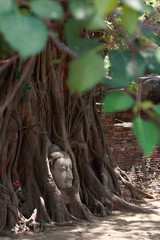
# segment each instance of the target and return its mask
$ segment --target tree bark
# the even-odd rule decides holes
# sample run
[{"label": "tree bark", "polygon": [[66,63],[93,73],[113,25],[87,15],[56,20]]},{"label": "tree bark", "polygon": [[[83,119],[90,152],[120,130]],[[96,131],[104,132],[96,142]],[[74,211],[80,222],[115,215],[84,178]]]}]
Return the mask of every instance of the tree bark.
[{"label": "tree bark", "polygon": [[[67,69],[68,59],[64,54],[60,54],[49,41],[47,48],[40,55],[29,60],[23,63],[16,59],[14,63],[0,75],[1,92],[0,119],[0,210],[0,232],[6,227],[13,228],[23,220],[29,227],[31,222],[48,223],[52,221],[60,223],[75,219],[82,219],[89,220],[92,215],[103,216],[110,214],[114,208],[129,209],[129,205],[121,198],[120,190],[117,178],[111,163],[112,159],[101,127],[100,117],[97,111],[94,89],[85,93],[70,95],[66,86]],[[48,158],[48,148],[53,143],[69,154],[72,161],[73,169],[73,187],[62,190],[58,189],[51,173]],[[62,64],[54,64],[54,59],[59,59]]]}]

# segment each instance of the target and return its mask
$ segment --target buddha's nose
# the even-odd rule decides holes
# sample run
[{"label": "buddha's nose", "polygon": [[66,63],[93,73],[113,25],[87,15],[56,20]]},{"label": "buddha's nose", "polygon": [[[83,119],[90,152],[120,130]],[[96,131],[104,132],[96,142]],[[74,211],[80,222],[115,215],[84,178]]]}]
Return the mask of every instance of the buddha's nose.
[{"label": "buddha's nose", "polygon": [[68,171],[68,176],[67,176],[69,180],[73,180],[73,175],[71,170]]}]

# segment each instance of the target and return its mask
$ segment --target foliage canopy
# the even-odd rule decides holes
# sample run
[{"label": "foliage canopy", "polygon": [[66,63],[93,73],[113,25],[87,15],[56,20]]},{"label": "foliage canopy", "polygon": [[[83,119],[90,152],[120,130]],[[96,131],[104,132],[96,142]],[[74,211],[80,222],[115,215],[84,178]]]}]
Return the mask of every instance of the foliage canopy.
[{"label": "foliage canopy", "polygon": [[[159,16],[159,1],[151,1],[137,0],[133,1],[127,0],[100,0],[73,0],[69,1],[61,0],[32,0],[28,1],[20,0],[5,0],[7,1],[0,0],[0,31],[1,53],[5,58],[15,54],[15,51],[24,59],[39,53],[43,50],[47,43],[48,38],[51,38],[57,48],[70,56],[71,60],[69,66],[68,85],[71,92],[82,92],[93,87],[96,83],[103,82],[112,88],[130,90],[137,96],[136,92],[138,88],[131,87],[139,84],[139,78],[145,75],[146,72],[160,74],[160,48],[159,25],[160,21]],[[138,118],[139,108],[146,112],[150,111],[159,116],[159,108],[153,104],[143,108],[144,104],[140,104],[141,99],[136,98],[134,101],[127,93],[123,94],[119,94],[115,93],[106,97],[104,101],[104,109],[106,112],[121,111],[132,107],[135,114],[136,119]],[[149,140],[147,134],[142,134],[142,131],[154,132],[153,125],[155,121],[155,117],[148,126],[143,120],[134,120],[134,131],[145,154],[148,154],[158,142],[157,138],[154,133],[150,135],[150,147],[146,144]],[[107,70],[107,77],[103,78],[106,74],[104,68],[104,56],[107,55],[111,66]],[[57,25],[65,29],[65,35],[63,40],[58,34]]]}]

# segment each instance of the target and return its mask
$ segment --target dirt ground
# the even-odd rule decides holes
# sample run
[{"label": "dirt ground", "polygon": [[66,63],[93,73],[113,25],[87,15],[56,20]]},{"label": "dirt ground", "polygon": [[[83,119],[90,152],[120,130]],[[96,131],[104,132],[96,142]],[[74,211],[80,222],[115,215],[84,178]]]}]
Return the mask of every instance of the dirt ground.
[{"label": "dirt ground", "polygon": [[[153,173],[151,174],[147,173],[147,178],[142,176],[142,170],[138,180],[134,178],[138,176],[137,172],[136,174],[131,173],[131,177],[139,186],[139,187],[143,186],[143,190],[153,195],[157,200],[152,200],[146,199],[146,203],[141,205],[146,208],[152,209],[158,213],[156,214],[140,214],[121,212],[117,211],[113,212],[113,215],[103,218],[94,217],[92,222],[87,222],[83,221],[76,223],[72,223],[66,226],[54,226],[53,228],[46,230],[42,232],[35,233],[31,232],[26,232],[26,234],[20,235],[18,236],[18,240],[124,240],[128,239],[133,240],[145,240],[149,239],[156,240],[160,240],[160,172],[158,172],[157,176]],[[0,240],[12,240],[8,237],[1,237],[0,235]]]},{"label": "dirt ground", "polygon": [[[143,240],[147,239],[160,240],[160,215],[152,214],[146,214],[124,213],[117,211],[110,216],[103,218],[94,218],[92,222],[83,222],[77,223],[71,226],[57,226],[43,232],[37,233],[27,233],[18,237],[18,240],[78,240],[120,240],[124,240],[128,239],[133,240]],[[147,203],[147,207],[154,210],[160,214],[160,201],[154,201]],[[11,240],[8,237],[4,237],[3,240]]]}]

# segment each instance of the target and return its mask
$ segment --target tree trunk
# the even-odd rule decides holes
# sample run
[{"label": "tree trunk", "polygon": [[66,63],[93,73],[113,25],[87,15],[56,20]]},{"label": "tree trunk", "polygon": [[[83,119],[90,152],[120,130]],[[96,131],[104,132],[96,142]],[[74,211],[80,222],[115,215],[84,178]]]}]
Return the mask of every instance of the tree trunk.
[{"label": "tree trunk", "polygon": [[[30,227],[30,223],[35,221],[40,223],[53,221],[61,223],[73,219],[89,219],[92,215],[105,216],[111,213],[113,209],[117,208],[124,209],[127,205],[120,196],[120,191],[118,182],[115,173],[111,164],[112,160],[104,138],[99,115],[97,111],[95,98],[94,89],[86,93],[70,95],[66,86],[66,71],[67,67],[64,54],[60,55],[50,42],[46,49],[38,57],[33,57],[24,63],[17,61],[0,75],[1,94],[0,119],[0,213],[0,231],[6,227],[13,228],[21,221],[26,222]],[[63,189],[58,189],[50,168],[49,159],[49,148],[52,144],[56,144],[61,151],[68,153],[71,159],[73,168],[73,182],[71,187]],[[62,64],[54,64],[58,58]]]}]

